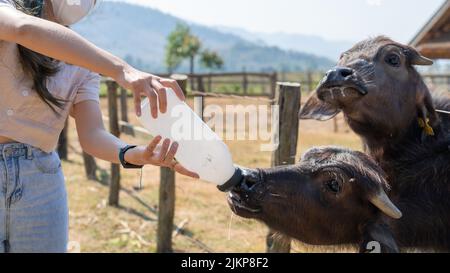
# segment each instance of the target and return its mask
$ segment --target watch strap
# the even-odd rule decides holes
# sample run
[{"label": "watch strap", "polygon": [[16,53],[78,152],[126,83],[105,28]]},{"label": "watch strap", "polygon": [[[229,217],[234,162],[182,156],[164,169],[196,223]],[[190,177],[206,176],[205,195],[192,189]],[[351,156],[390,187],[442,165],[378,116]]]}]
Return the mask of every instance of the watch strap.
[{"label": "watch strap", "polygon": [[131,164],[125,161],[125,154],[127,151],[137,147],[136,145],[128,145],[123,148],[120,149],[119,154],[119,159],[121,164],[123,168],[128,169],[141,169],[144,167],[142,166]]}]

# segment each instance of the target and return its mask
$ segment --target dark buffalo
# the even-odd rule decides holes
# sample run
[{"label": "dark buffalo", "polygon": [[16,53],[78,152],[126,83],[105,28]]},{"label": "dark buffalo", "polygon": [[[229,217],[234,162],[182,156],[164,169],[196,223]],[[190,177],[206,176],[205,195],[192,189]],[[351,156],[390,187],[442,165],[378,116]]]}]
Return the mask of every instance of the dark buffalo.
[{"label": "dark buffalo", "polygon": [[448,188],[433,188],[428,185],[424,185],[422,180],[411,180],[407,186],[401,188],[402,193],[395,193],[388,183],[385,172],[367,154],[334,147],[325,147],[315,148],[306,153],[300,163],[296,165],[270,169],[246,170],[246,180],[229,194],[229,204],[234,213],[242,217],[257,219],[282,234],[308,244],[325,246],[354,244],[359,246],[361,252],[372,250],[371,246],[381,245],[381,252],[399,252],[400,249],[409,248],[437,251],[450,251],[449,200]]},{"label": "dark buffalo", "polygon": [[312,245],[323,245],[358,244],[362,252],[367,251],[369,243],[375,242],[379,243],[383,252],[399,252],[399,246],[414,246],[414,241],[406,239],[415,237],[415,230],[409,229],[403,230],[398,227],[402,224],[398,219],[402,217],[403,202],[398,209],[388,197],[389,187],[384,173],[373,160],[363,153],[333,147],[312,149],[304,155],[302,161],[297,165],[264,170],[246,170],[246,179],[240,186],[231,192],[228,199],[231,209],[241,217],[258,219],[282,234]]},{"label": "dark buffalo", "polygon": [[300,117],[304,119],[328,120],[342,111],[349,125],[362,139],[368,152],[383,169],[392,188],[389,196],[400,208],[404,215],[393,230],[400,245],[411,245],[419,247],[429,247],[450,250],[450,124],[448,115],[437,113],[436,109],[450,111],[450,100],[448,95],[432,95],[413,65],[431,65],[432,61],[420,55],[415,49],[395,42],[385,37],[376,37],[359,43],[343,54],[335,68],[329,71],[315,92],[303,107]]}]

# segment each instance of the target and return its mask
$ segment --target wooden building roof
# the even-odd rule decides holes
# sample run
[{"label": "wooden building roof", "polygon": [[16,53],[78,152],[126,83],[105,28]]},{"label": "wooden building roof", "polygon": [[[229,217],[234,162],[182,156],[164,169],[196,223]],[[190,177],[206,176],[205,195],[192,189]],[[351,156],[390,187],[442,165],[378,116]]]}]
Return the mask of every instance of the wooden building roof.
[{"label": "wooden building roof", "polygon": [[412,41],[411,45],[417,48],[424,56],[435,59],[450,59],[450,0],[446,0],[442,6],[434,15],[429,21],[421,30]]}]

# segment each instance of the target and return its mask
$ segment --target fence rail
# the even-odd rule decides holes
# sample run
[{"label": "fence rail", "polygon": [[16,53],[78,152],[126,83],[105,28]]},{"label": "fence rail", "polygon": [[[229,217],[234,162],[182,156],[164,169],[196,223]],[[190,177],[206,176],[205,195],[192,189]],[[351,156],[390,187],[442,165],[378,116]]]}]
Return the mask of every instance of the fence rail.
[{"label": "fence rail", "polygon": [[424,80],[430,89],[434,91],[450,91],[450,73],[441,73],[439,74],[424,74],[422,75],[424,79]]},{"label": "fence rail", "polygon": [[[255,98],[248,92],[238,92],[227,95],[222,93],[208,92],[214,89],[199,89],[190,93],[194,98],[194,102],[199,115],[202,116],[205,99],[209,97],[217,97],[238,98],[244,100],[260,100],[270,104],[278,104],[280,108],[280,128],[279,135],[274,138],[280,139],[280,147],[272,154],[272,162],[274,166],[293,163],[296,155],[297,139],[299,127],[297,117],[301,104],[301,89],[299,84],[289,84],[277,82],[279,76],[275,73],[223,73],[219,74],[199,74],[191,75],[196,83],[200,83],[199,88],[205,81],[212,86],[217,83],[221,83],[225,80],[213,81],[227,76],[226,82],[239,82],[242,90],[249,90],[249,85],[254,84],[255,80],[249,80],[250,77],[260,77],[266,79],[266,86],[270,92],[261,94],[270,98]],[[157,242],[157,252],[171,252],[174,223],[175,203],[175,174],[170,169],[161,168]],[[107,85],[108,105],[108,116],[103,118],[109,122],[110,133],[119,137],[121,133],[136,137],[151,137],[145,129],[130,124],[128,117],[128,107],[129,95],[126,90],[120,88],[114,81],[108,79],[104,81]],[[121,170],[118,164],[111,164],[109,204],[113,206],[119,206]],[[442,85],[450,91],[450,74],[424,74],[424,79],[430,86]],[[289,244],[284,244],[268,235],[267,240],[268,251],[277,252],[287,252],[290,248]],[[83,154],[87,177],[94,179],[96,167],[94,158]],[[188,77],[184,75],[175,75],[174,77],[185,92],[188,88]],[[313,80],[310,74],[310,81],[306,85],[306,91],[311,91]],[[61,138],[63,142],[67,144],[67,139],[64,134]],[[337,132],[337,119],[335,119],[334,127]]]},{"label": "fence rail", "polygon": [[[189,74],[186,76],[190,79],[187,87],[190,90],[194,90],[202,92],[218,92],[226,94],[243,95],[249,96],[253,95],[260,96],[267,96],[273,98],[276,91],[276,83],[278,80],[278,73],[242,72],[236,73],[217,73],[195,74]],[[161,74],[160,77],[169,77],[172,75]]]}]

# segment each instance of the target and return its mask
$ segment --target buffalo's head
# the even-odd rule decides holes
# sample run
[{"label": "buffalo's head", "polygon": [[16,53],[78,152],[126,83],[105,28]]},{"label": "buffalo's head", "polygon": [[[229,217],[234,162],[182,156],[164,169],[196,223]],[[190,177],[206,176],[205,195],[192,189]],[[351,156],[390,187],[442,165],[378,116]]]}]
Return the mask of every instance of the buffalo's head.
[{"label": "buffalo's head", "polygon": [[437,117],[431,100],[431,96],[421,77],[415,69],[413,65],[432,65],[432,61],[420,55],[414,48],[395,42],[388,38],[382,36],[360,42],[341,56],[336,67],[327,72],[325,76],[300,113],[300,118],[305,119],[327,120],[332,118],[343,110],[350,125],[355,132],[364,136],[369,131],[374,137],[400,137],[411,124],[419,119],[429,122],[430,126],[436,125]]},{"label": "buffalo's head", "polygon": [[[380,232],[373,231],[384,227],[379,221],[384,218],[397,219],[402,216],[401,212],[391,201],[386,193],[388,187],[383,171],[365,154],[335,147],[315,148],[306,153],[300,163],[296,165],[264,170],[246,170],[246,178],[243,183],[229,194],[229,204],[232,210],[241,217],[257,219],[263,222],[275,230],[306,243],[317,245],[327,245],[357,243],[363,244],[368,239],[382,242],[385,248],[390,251],[397,251],[396,245],[388,230]],[[371,232],[379,235],[369,236]]]}]

